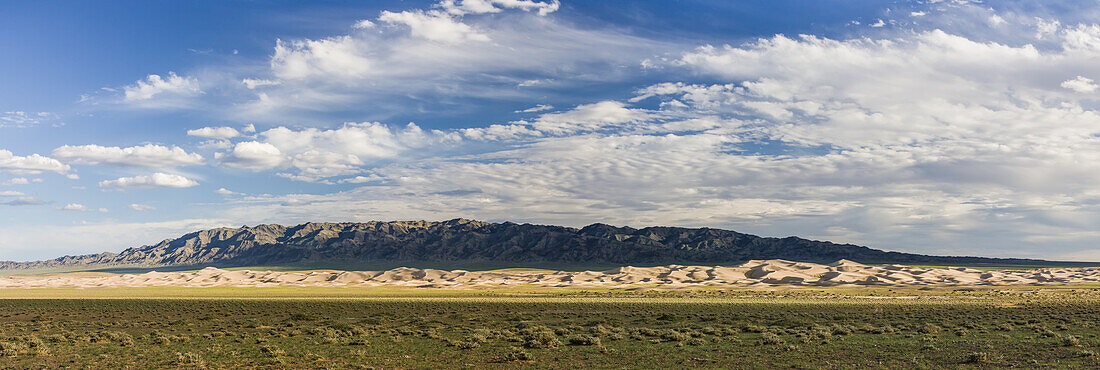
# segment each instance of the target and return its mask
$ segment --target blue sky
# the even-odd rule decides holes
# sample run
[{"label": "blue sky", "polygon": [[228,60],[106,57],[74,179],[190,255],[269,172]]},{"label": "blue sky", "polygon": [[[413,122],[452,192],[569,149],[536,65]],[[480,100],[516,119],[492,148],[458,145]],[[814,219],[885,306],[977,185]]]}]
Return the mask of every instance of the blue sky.
[{"label": "blue sky", "polygon": [[1100,119],[1097,115],[1100,72],[1100,36],[1095,2],[852,1],[598,1],[456,0],[452,1],[326,2],[189,1],[185,2],[0,2],[0,121],[0,259],[23,260],[124,249],[202,228],[264,223],[466,218],[579,226],[595,222],[634,226],[665,225],[718,227],[771,236],[793,235],[919,253],[1100,260]]}]

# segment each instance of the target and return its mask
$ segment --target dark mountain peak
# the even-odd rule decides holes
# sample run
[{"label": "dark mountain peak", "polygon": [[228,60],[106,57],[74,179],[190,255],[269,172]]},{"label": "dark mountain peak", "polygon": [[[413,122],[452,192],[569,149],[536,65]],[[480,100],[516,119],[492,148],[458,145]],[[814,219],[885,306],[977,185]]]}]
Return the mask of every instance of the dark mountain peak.
[{"label": "dark mountain peak", "polygon": [[618,235],[629,235],[634,233],[638,230],[628,227],[618,227],[602,223],[594,223],[580,229],[579,233],[598,237],[602,237]]},{"label": "dark mountain peak", "polygon": [[236,228],[218,228],[193,232],[152,245],[127,249],[119,254],[107,253],[63,257],[47,261],[27,262],[0,262],[0,269],[39,268],[69,266],[141,265],[146,266],[203,265],[217,264],[221,266],[291,264],[303,261],[330,261],[344,265],[355,262],[394,261],[413,263],[449,262],[453,265],[466,262],[523,265],[561,265],[700,264],[732,264],[754,259],[782,259],[825,263],[843,259],[866,263],[918,263],[941,264],[986,263],[1035,263],[1031,260],[966,257],[942,257],[882,251],[860,246],[809,240],[795,237],[769,238],[718,229],[656,226],[639,229],[595,223],[579,229],[563,226],[487,222],[457,218],[444,221],[373,221],[362,223],[306,223],[292,227],[270,224]]}]

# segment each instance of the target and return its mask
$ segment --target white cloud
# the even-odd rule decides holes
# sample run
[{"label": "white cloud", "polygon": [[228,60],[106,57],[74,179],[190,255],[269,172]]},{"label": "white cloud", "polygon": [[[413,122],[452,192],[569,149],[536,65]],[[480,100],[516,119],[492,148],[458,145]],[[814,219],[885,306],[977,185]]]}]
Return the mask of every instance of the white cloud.
[{"label": "white cloud", "polygon": [[1035,18],[1036,24],[1036,31],[1035,38],[1041,40],[1047,37],[1056,35],[1058,31],[1061,27],[1060,21],[1056,20],[1049,20],[1041,18]]},{"label": "white cloud", "polygon": [[256,170],[262,170],[274,168],[283,164],[286,160],[285,155],[275,146],[271,144],[252,141],[238,143],[234,146],[233,150],[227,153],[216,153],[215,158],[219,159],[222,164],[229,167]]},{"label": "white cloud", "polygon": [[927,13],[923,11],[914,11],[910,13],[910,16],[915,17],[921,17],[926,15]]},{"label": "white cloud", "polygon": [[543,85],[544,85],[553,81],[551,80],[535,79],[531,79],[529,80],[525,80],[517,84],[517,87],[527,87]]},{"label": "white cloud", "polygon": [[0,202],[0,205],[15,206],[31,206],[48,204],[50,202],[43,201],[31,196],[24,197],[20,197],[16,199],[4,202]]},{"label": "white cloud", "polygon": [[988,17],[988,21],[990,25],[994,27],[998,27],[1005,24],[1006,20],[1000,16],[995,14]]},{"label": "white cloud", "polygon": [[480,32],[445,13],[433,11],[411,11],[395,12],[383,11],[378,20],[390,24],[400,24],[408,26],[413,36],[420,37],[428,40],[455,44],[469,41],[490,42],[489,36]]},{"label": "white cloud", "polygon": [[38,174],[44,172],[55,172],[61,174],[67,173],[71,167],[55,159],[35,154],[27,156],[16,156],[10,151],[0,149],[0,170],[12,174]]},{"label": "white cloud", "polygon": [[26,178],[20,178],[13,178],[6,181],[1,184],[3,185],[26,185],[31,183],[31,181]]},{"label": "white cloud", "polygon": [[246,78],[242,79],[242,83],[249,89],[256,89],[257,87],[270,86],[276,86],[281,84],[281,81],[262,79],[254,79]]},{"label": "white cloud", "polygon": [[1081,76],[1078,76],[1072,79],[1064,81],[1060,84],[1061,87],[1072,90],[1079,93],[1091,93],[1097,90],[1098,86],[1092,79]]},{"label": "white cloud", "polygon": [[264,170],[279,167],[290,167],[297,171],[296,175],[284,177],[306,181],[313,181],[323,178],[358,173],[362,165],[380,160],[391,159],[411,149],[424,147],[430,143],[440,141],[439,134],[425,132],[412,123],[401,129],[392,129],[381,123],[347,123],[339,128],[330,130],[310,129],[297,130],[281,127],[268,130],[258,135],[263,141],[238,142],[232,151],[216,154],[223,164],[229,167],[257,170]]},{"label": "white cloud", "polygon": [[27,194],[21,193],[23,192],[11,191],[0,191],[0,197],[11,197],[24,196]]},{"label": "white cloud", "polygon": [[220,188],[214,192],[220,195],[227,196],[238,195],[239,193],[231,191],[231,190],[224,188]]},{"label": "white cloud", "polygon": [[597,103],[581,105],[569,111],[558,113],[543,114],[531,123],[534,128],[541,131],[558,134],[590,130],[598,130],[639,121],[648,118],[649,114],[643,110],[627,108],[624,103],[613,101],[602,101]]},{"label": "white cloud", "polygon": [[383,180],[383,178],[376,175],[371,175],[369,176],[356,176],[351,178],[343,179],[338,182],[342,183],[346,183],[359,184],[373,182],[377,182]]},{"label": "white cloud", "polygon": [[881,19],[878,19],[875,23],[871,24],[870,27],[877,28],[884,27],[886,23]]},{"label": "white cloud", "polygon": [[542,136],[541,132],[534,130],[523,124],[510,124],[504,125],[498,124],[494,124],[487,127],[471,128],[467,128],[459,130],[463,137],[474,140],[483,141],[507,141],[521,139],[527,137],[533,137]]},{"label": "white cloud", "polygon": [[156,207],[149,205],[133,203],[129,205],[129,208],[136,211],[151,211],[156,210]]},{"label": "white cloud", "polygon": [[400,109],[410,100],[429,102],[425,107],[436,110],[460,105],[458,100],[469,98],[511,99],[537,93],[532,89],[504,89],[501,85],[515,86],[520,81],[554,81],[554,88],[565,88],[580,82],[609,81],[633,78],[638,61],[653,54],[679,50],[680,46],[633,36],[615,29],[581,28],[554,19],[520,11],[547,13],[558,6],[553,2],[502,2],[485,3],[502,12],[469,12],[475,2],[455,3],[456,8],[466,9],[459,15],[443,8],[382,12],[377,21],[386,27],[354,28],[347,34],[314,39],[276,40],[268,78],[281,84],[266,88],[234,114],[243,119],[286,117],[279,113],[352,108],[368,101],[374,111]]},{"label": "white cloud", "polygon": [[561,3],[557,0],[547,2],[523,0],[442,0],[438,6],[442,8],[447,12],[454,15],[498,13],[505,9],[518,9],[526,11],[536,11],[538,15],[543,16],[558,10]]},{"label": "white cloud", "polygon": [[56,207],[57,210],[69,211],[88,212],[97,212],[106,213],[109,211],[105,208],[100,208],[96,209],[90,208],[82,204],[76,203],[69,203],[64,206],[60,207]]},{"label": "white cloud", "polygon": [[145,175],[130,177],[124,177],[113,180],[107,180],[99,183],[99,187],[120,189],[135,188],[185,188],[200,185],[196,181],[180,175],[161,173],[158,172],[151,175]]},{"label": "white cloud", "polygon": [[351,36],[342,36],[317,40],[296,40],[287,42],[276,40],[274,55],[271,60],[272,72],[279,78],[289,80],[297,80],[334,77],[341,78],[365,78],[371,70],[371,59],[359,51],[367,46]]},{"label": "white cloud", "polygon": [[35,126],[43,123],[52,122],[56,125],[64,125],[58,121],[59,115],[48,112],[35,112],[13,111],[9,111],[0,113],[0,128],[5,127],[26,127]]},{"label": "white cloud", "polygon": [[1062,46],[1069,51],[1090,53],[1088,52],[1095,52],[1100,49],[1100,24],[1079,24],[1074,27],[1067,27],[1061,31],[1062,41]]},{"label": "white cloud", "polygon": [[552,105],[538,104],[534,106],[526,109],[520,110],[515,111],[514,113],[530,113],[546,111],[555,109]]},{"label": "white cloud", "polygon": [[123,148],[119,147],[109,147],[94,145],[73,146],[67,145],[55,149],[52,154],[56,158],[69,163],[98,165],[137,166],[141,167],[164,168],[205,164],[204,158],[196,153],[189,153],[179,147],[169,147],[151,144]]},{"label": "white cloud", "polygon": [[215,139],[228,139],[240,136],[240,132],[231,127],[205,127],[198,129],[190,130],[186,131],[189,136],[194,136]]},{"label": "white cloud", "polygon": [[149,75],[143,80],[139,80],[133,85],[127,86],[123,88],[124,94],[124,101],[129,102],[135,102],[149,100],[159,95],[192,96],[202,94],[199,84],[197,79],[189,77],[182,77],[173,72],[170,72],[164,77],[154,74]]},{"label": "white cloud", "polygon": [[367,19],[363,19],[356,22],[353,26],[353,28],[360,29],[365,29],[374,27],[375,25],[373,22]]}]

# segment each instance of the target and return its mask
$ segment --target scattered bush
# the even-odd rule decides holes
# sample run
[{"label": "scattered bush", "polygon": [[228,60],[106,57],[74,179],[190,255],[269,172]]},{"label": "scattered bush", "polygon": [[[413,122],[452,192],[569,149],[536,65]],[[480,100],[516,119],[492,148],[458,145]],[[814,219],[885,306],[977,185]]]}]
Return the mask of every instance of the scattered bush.
[{"label": "scattered bush", "polygon": [[534,356],[520,348],[513,347],[501,357],[501,362],[535,361]]},{"label": "scattered bush", "polygon": [[975,364],[986,364],[990,362],[988,354],[984,352],[973,352],[968,354],[966,359],[966,363]]},{"label": "scattered bush", "polygon": [[561,342],[553,332],[545,331],[540,331],[528,334],[524,338],[524,347],[529,348],[555,348],[561,345]]},{"label": "scattered bush", "polygon": [[691,338],[691,336],[685,333],[680,332],[675,330],[669,329],[661,332],[660,338],[665,341],[674,342],[678,342],[685,341]]},{"label": "scattered bush", "polygon": [[478,341],[472,341],[466,340],[468,341],[463,341],[455,343],[455,346],[460,349],[467,350],[465,349],[470,349],[479,348],[482,344]]},{"label": "scattered bush", "polygon": [[691,338],[685,342],[686,344],[694,346],[698,346],[707,344],[707,340],[700,338]]},{"label": "scattered bush", "polygon": [[567,340],[570,345],[585,346],[600,346],[601,342],[599,337],[583,335],[572,335],[567,338]]},{"label": "scattered bush", "polygon": [[1096,352],[1089,350],[1081,349],[1077,350],[1073,352],[1074,357],[1089,358],[1098,357],[1098,354]]},{"label": "scattered bush", "polygon": [[1061,339],[1063,346],[1072,347],[1081,347],[1081,342],[1079,338],[1071,335],[1067,335],[1062,337]]},{"label": "scattered bush", "polygon": [[919,332],[923,334],[938,334],[942,329],[938,326],[934,324],[928,323],[926,323],[918,329]]},{"label": "scattered bush", "polygon": [[272,345],[264,345],[260,347],[260,352],[268,355],[271,357],[276,357],[286,355],[285,351],[279,348]]},{"label": "scattered bush", "polygon": [[196,353],[191,352],[177,353],[177,364],[182,365],[202,366],[205,362],[200,355]]},{"label": "scattered bush", "polygon": [[762,345],[782,345],[786,343],[781,337],[773,333],[763,333],[758,342]]}]

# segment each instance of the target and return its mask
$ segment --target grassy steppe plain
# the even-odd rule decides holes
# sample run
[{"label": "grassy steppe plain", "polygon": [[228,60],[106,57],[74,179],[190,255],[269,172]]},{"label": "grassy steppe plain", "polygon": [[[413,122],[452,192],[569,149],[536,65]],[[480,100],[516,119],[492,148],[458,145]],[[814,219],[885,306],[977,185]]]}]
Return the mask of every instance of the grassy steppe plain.
[{"label": "grassy steppe plain", "polygon": [[481,368],[522,367],[575,368],[797,368],[908,367],[1100,367],[1100,285],[1069,286],[893,288],[883,287],[651,290],[594,290],[524,287],[481,290],[449,290],[405,288],[133,288],[0,290],[0,368]]}]

